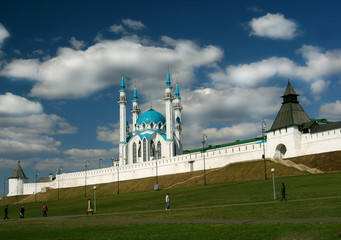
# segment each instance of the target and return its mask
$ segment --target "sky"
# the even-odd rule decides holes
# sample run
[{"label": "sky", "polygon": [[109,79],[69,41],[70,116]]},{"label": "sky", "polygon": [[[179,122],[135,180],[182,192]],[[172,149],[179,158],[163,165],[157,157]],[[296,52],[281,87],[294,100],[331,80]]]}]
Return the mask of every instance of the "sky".
[{"label": "sky", "polygon": [[[130,1],[80,0],[36,1],[0,0],[0,181],[5,184],[19,160],[30,183],[34,181],[37,170],[41,177],[56,173],[58,167],[63,167],[62,172],[83,171],[88,159],[90,169],[99,168],[100,158],[102,167],[111,167],[111,158],[117,158],[119,138],[119,110],[118,101],[121,76],[125,75],[127,91],[127,118],[130,124],[133,90],[136,85],[142,113],[152,108],[164,114],[163,96],[168,68],[173,86],[178,83],[183,106],[182,116],[184,149],[193,149],[201,146],[202,134],[208,134],[207,145],[213,145],[261,136],[261,123],[264,119],[270,128],[280,108],[284,91],[289,79],[299,97],[300,103],[310,118],[325,118],[331,121],[341,121],[341,26],[341,1],[190,1]],[[5,188],[0,183],[1,194]]]}]

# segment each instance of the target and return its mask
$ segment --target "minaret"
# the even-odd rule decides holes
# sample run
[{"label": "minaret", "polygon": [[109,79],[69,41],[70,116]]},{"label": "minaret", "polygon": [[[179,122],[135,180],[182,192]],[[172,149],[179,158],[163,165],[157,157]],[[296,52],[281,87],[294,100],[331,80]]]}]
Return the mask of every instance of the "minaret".
[{"label": "minaret", "polygon": [[126,129],[127,129],[126,112],[126,107],[127,103],[126,96],[126,92],[124,76],[122,76],[121,83],[120,94],[120,98],[118,102],[120,106],[120,138],[119,151],[120,165],[124,165],[128,163],[126,162],[127,158],[127,154],[126,156],[127,148],[127,141],[126,143],[127,138],[127,134]]},{"label": "minaret", "polygon": [[181,112],[183,108],[181,105],[181,99],[180,95],[179,88],[178,84],[176,84],[176,88],[174,101],[174,105],[173,110],[174,108],[175,126],[175,135],[179,140],[181,143],[182,141],[181,133],[182,129],[182,123]]},{"label": "minaret", "polygon": [[139,101],[137,95],[137,90],[135,86],[134,92],[133,103],[133,107],[131,111],[132,115],[133,132],[133,135],[135,135],[137,121],[139,116],[140,110],[138,105]]},{"label": "minaret", "polygon": [[169,70],[167,73],[167,78],[165,92],[164,100],[165,102],[166,124],[166,140],[168,143],[168,148],[167,157],[171,157],[174,156],[173,151],[173,110],[172,103],[173,99],[172,92],[172,88],[171,84]]}]

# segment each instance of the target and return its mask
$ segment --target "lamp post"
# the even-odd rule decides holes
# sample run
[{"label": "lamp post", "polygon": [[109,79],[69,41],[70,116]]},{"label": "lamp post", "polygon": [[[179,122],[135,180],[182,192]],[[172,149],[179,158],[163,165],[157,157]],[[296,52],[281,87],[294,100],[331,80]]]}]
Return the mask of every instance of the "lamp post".
[{"label": "lamp post", "polygon": [[207,135],[205,134],[203,134],[202,142],[203,148],[202,152],[203,154],[204,171],[204,186],[206,186],[206,174],[205,159],[205,151],[204,147],[207,140]]},{"label": "lamp post", "polygon": [[86,186],[87,182],[86,184],[87,178],[87,169],[89,162],[87,159],[85,162],[85,184],[84,193],[84,197],[86,197]]},{"label": "lamp post", "polygon": [[119,195],[119,158],[118,158],[116,159],[115,159],[117,170],[117,179],[118,177],[117,186],[117,192]]},{"label": "lamp post", "polygon": [[36,171],[35,176],[35,202],[36,204],[36,200],[37,188],[37,178],[39,175],[39,171]]},{"label": "lamp post", "polygon": [[96,213],[96,186],[93,187],[94,191],[94,213]]},{"label": "lamp post", "polygon": [[5,179],[4,179],[4,198],[3,196],[4,200],[3,202],[5,205],[6,195],[6,184],[7,180]]},{"label": "lamp post", "polygon": [[58,179],[58,199],[59,201],[60,194],[59,190],[60,186],[60,174],[63,169],[62,167],[58,166],[57,169],[57,173],[58,177],[57,175]]},{"label": "lamp post", "polygon": [[101,169],[101,163],[102,159],[100,157],[99,162],[99,169]]},{"label": "lamp post", "polygon": [[273,186],[274,200],[276,200],[276,196],[275,183],[275,175],[274,177],[275,170],[273,167],[271,170],[273,181]]},{"label": "lamp post", "polygon": [[267,180],[266,166],[265,153],[265,136],[266,122],[264,121],[262,121],[262,136],[263,142],[262,140],[263,144],[263,153],[262,157],[264,162],[265,180]]}]

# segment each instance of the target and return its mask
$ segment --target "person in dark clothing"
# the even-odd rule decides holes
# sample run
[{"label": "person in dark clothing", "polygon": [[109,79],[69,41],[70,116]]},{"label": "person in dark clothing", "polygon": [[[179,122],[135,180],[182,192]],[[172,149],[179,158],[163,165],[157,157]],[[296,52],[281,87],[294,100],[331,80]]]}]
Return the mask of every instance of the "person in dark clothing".
[{"label": "person in dark clothing", "polygon": [[8,210],[8,205],[7,205],[4,210],[4,215],[5,213],[4,219],[10,219],[8,218],[8,214],[9,208]]},{"label": "person in dark clothing", "polygon": [[284,183],[282,183],[281,191],[282,197],[281,201],[285,200],[286,201],[287,201],[286,197],[285,194],[286,196],[286,191]]},{"label": "person in dark clothing", "polygon": [[20,210],[20,218],[24,218],[24,215],[25,209],[23,205]]},{"label": "person in dark clothing", "polygon": [[43,217],[47,217],[47,214],[48,208],[46,204],[44,204],[43,207]]}]

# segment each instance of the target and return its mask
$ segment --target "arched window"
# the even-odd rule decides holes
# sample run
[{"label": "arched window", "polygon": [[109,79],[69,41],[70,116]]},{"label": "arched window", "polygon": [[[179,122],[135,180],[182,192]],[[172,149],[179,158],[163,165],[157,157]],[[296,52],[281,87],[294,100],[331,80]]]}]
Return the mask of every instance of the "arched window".
[{"label": "arched window", "polygon": [[152,123],[151,121],[150,125],[153,130],[154,125],[153,121]]},{"label": "arched window", "polygon": [[138,157],[141,157],[141,141],[139,141],[138,152]]},{"label": "arched window", "polygon": [[133,146],[133,163],[137,163],[137,153],[136,148],[136,144],[134,141]]},{"label": "arched window", "polygon": [[154,140],[151,140],[150,145],[150,149],[149,153],[150,151],[150,156],[155,156],[155,152],[154,154],[155,149],[155,145],[153,141]]},{"label": "arched window", "polygon": [[159,129],[161,129],[162,125],[160,121],[158,125]]},{"label": "arched window", "polygon": [[145,137],[143,140],[143,161],[145,162],[147,159],[147,154],[146,149],[147,151],[147,145]]},{"label": "arched window", "polygon": [[161,159],[161,153],[162,155],[161,148],[161,143],[162,142],[158,141],[157,146],[157,159]]}]

